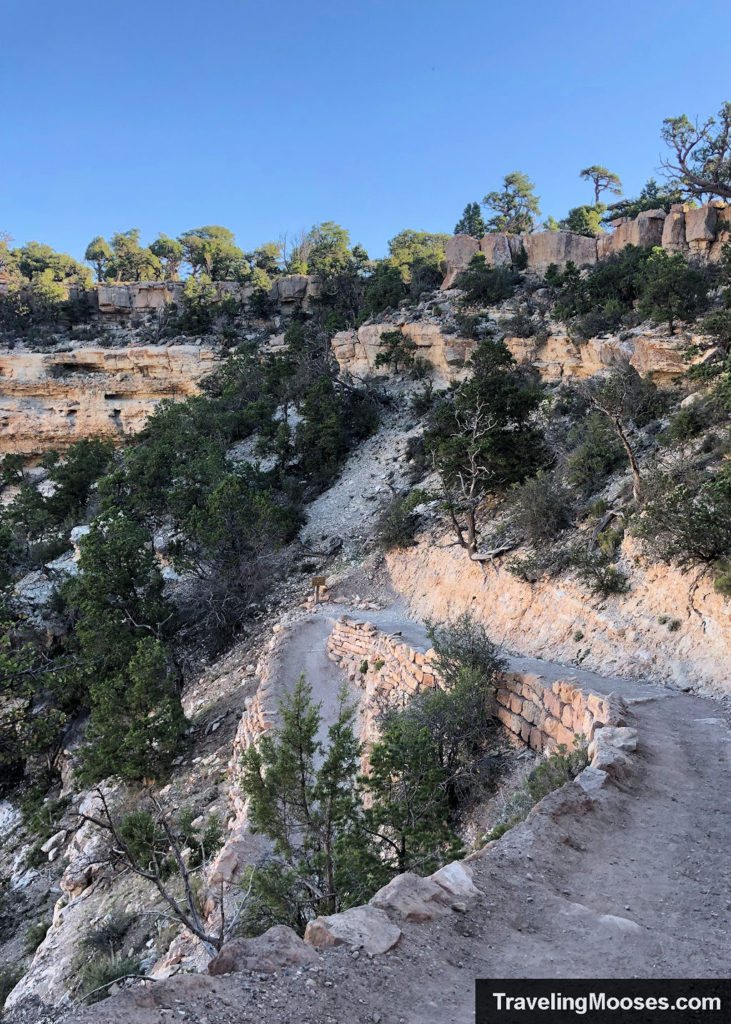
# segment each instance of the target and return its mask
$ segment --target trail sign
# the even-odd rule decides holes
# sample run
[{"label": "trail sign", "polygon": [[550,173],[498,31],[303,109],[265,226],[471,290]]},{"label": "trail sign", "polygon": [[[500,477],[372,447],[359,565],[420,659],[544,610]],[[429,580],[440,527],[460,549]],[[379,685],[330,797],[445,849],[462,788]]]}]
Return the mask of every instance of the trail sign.
[{"label": "trail sign", "polygon": [[311,578],[311,583],[314,588],[314,602],[316,606],[319,602],[319,593],[320,587],[326,586],[327,576],[316,576]]}]

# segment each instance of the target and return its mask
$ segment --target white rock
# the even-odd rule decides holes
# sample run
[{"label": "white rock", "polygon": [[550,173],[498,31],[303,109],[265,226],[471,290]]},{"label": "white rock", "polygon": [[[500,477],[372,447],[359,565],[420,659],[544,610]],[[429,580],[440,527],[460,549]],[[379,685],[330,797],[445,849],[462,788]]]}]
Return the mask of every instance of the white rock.
[{"label": "white rock", "polygon": [[318,946],[333,946],[343,944],[362,948],[366,953],[374,955],[384,953],[393,948],[398,942],[402,934],[401,930],[392,923],[384,911],[371,906],[362,906],[349,909],[339,914],[319,917],[308,923],[304,940]]}]

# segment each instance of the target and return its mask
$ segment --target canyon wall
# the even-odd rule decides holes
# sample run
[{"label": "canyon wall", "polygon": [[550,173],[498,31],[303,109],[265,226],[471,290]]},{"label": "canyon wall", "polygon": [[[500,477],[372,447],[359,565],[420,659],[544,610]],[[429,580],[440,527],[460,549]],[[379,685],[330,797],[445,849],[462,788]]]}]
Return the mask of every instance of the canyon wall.
[{"label": "canyon wall", "polygon": [[569,663],[609,676],[623,676],[672,683],[702,694],[724,695],[731,692],[731,603],[714,591],[711,573],[695,570],[688,572],[646,559],[634,538],[624,537],[619,568],[629,577],[630,592],[605,598],[591,597],[571,574],[530,584],[513,577],[500,563],[483,571],[460,548],[450,547],[452,535],[437,538],[430,537],[416,547],[390,552],[386,557],[395,588],[406,597],[414,613],[421,618],[449,619],[467,611],[486,624],[493,642],[529,656]]},{"label": "canyon wall", "polygon": [[34,457],[51,448],[62,450],[82,438],[94,436],[115,438],[138,431],[161,399],[176,399],[197,393],[199,380],[215,367],[218,357],[212,350],[194,345],[176,345],[117,349],[81,348],[67,352],[40,353],[15,350],[0,352],[0,456],[12,452]]},{"label": "canyon wall", "polygon": [[[689,366],[709,357],[707,352],[687,363],[682,355],[687,342],[659,331],[642,333],[622,338],[611,336],[578,343],[565,333],[554,333],[545,338],[504,338],[505,343],[518,363],[535,367],[546,382],[557,382],[564,378],[587,378],[617,365],[620,360],[628,359],[642,376],[648,376],[658,384],[666,386],[685,375]],[[431,362],[437,382],[445,383],[460,376],[477,343],[449,332],[438,319],[410,321],[406,315],[395,314],[386,322],[365,324],[358,328],[337,333],[332,340],[332,350],[341,372],[358,377],[392,372],[388,367],[376,367],[376,359],[381,349],[381,337],[385,332],[398,331],[416,343],[415,355]]]},{"label": "canyon wall", "polygon": [[458,277],[476,253],[482,252],[489,265],[512,265],[524,251],[528,270],[542,275],[551,263],[561,268],[570,260],[580,267],[594,264],[630,244],[637,246],[661,246],[671,252],[677,252],[709,262],[718,262],[723,244],[729,239],[731,230],[731,206],[717,200],[696,209],[691,209],[688,204],[674,204],[668,213],[660,209],[641,212],[636,218],[620,218],[611,222],[612,230],[594,239],[567,231],[542,231],[517,235],[489,233],[479,240],[467,235],[456,235],[446,244],[446,271],[442,289],[453,288]]}]

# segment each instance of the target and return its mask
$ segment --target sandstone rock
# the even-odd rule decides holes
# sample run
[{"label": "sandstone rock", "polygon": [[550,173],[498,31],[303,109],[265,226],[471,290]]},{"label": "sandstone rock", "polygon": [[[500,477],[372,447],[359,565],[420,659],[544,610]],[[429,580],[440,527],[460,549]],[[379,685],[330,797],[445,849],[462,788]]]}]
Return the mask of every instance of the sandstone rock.
[{"label": "sandstone rock", "polygon": [[480,892],[472,882],[472,869],[460,861],[453,861],[438,870],[428,877],[435,882],[449,894],[456,898],[463,898],[479,896]]},{"label": "sandstone rock", "polygon": [[492,266],[511,265],[521,252],[522,244],[520,236],[509,235],[496,233],[488,233],[479,241],[480,249],[485,256],[486,263]]},{"label": "sandstone rock", "polygon": [[292,929],[282,925],[277,925],[255,938],[237,939],[225,944],[217,956],[212,959],[208,966],[208,974],[216,975],[247,971],[265,973],[272,973],[284,967],[308,965],[317,960],[317,954],[313,948],[302,940]]},{"label": "sandstone rock", "polygon": [[65,841],[67,837],[67,830],[62,829],[50,837],[41,847],[41,851],[49,856],[49,859],[52,859],[50,855],[60,847]]},{"label": "sandstone rock", "polygon": [[686,207],[682,204],[674,204],[671,208],[664,221],[661,241],[662,247],[672,252],[679,252],[687,249],[686,232]]},{"label": "sandstone rock", "polygon": [[470,235],[461,234],[452,237],[447,243],[445,250],[446,275],[441,287],[444,289],[452,287],[458,276],[469,265],[471,258],[480,250],[480,243]]},{"label": "sandstone rock", "polygon": [[370,899],[370,905],[386,911],[397,918],[412,922],[422,922],[429,921],[449,912],[450,897],[438,883],[411,873],[405,873],[397,876]]},{"label": "sandstone rock", "polygon": [[597,243],[595,239],[567,231],[544,231],[520,236],[528,258],[528,270],[542,275],[550,264],[555,264],[562,269],[569,260],[574,262],[577,267],[592,265],[597,261]]},{"label": "sandstone rock", "polygon": [[686,240],[692,248],[694,243],[714,241],[718,218],[718,210],[715,206],[708,204],[695,209],[688,209],[685,214],[685,230]]},{"label": "sandstone rock", "polygon": [[578,785],[588,794],[593,794],[603,787],[607,781],[608,777],[607,772],[598,768],[593,765],[589,765],[576,777],[575,782]]},{"label": "sandstone rock", "polygon": [[214,368],[219,357],[214,351],[192,345],[177,345],[120,349],[82,348],[73,351],[49,353],[14,351],[0,353],[0,377],[3,381],[0,403],[0,454],[15,452],[35,456],[51,448],[62,450],[79,439],[92,436],[117,438],[140,430],[155,407],[164,398],[173,399],[197,393],[199,379]]},{"label": "sandstone rock", "polygon": [[401,930],[392,923],[384,911],[369,905],[349,909],[341,913],[330,916],[322,916],[308,923],[305,935],[305,941],[317,946],[331,946],[345,944],[361,948],[367,953],[378,954],[387,952],[397,944],[402,934]]}]

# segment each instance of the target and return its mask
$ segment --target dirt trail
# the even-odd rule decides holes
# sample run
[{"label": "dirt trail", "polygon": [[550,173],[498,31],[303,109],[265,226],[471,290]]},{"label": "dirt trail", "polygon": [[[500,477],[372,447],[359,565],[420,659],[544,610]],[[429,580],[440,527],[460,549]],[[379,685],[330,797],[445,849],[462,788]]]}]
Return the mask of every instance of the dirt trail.
[{"label": "dirt trail", "polygon": [[[605,787],[591,800],[575,783],[546,798],[530,832],[520,825],[507,834],[489,856],[473,861],[474,881],[483,894],[464,914],[451,914],[427,925],[404,925],[404,937],[395,951],[383,957],[354,959],[345,946],[328,951],[314,972],[282,972],[277,978],[236,974],[215,980],[202,975],[161,983],[148,990],[125,993],[74,1016],[73,1021],[101,1024],[144,1024],[173,1019],[198,1024],[236,1024],[254,1019],[269,1024],[348,1021],[352,1024],[465,1024],[473,1020],[473,978],[478,977],[714,977],[728,974],[731,864],[731,734],[715,702],[638,681],[609,678],[535,659],[511,658],[511,665],[553,678],[574,676],[599,693],[618,692],[628,702],[640,745],[629,780]],[[305,672],[328,719],[343,677],[324,651],[335,613],[375,622],[382,630],[401,631],[407,643],[426,646],[424,628],[408,619],[401,604],[379,612],[359,612],[344,606],[323,608],[294,626],[281,664],[287,680]]]}]

